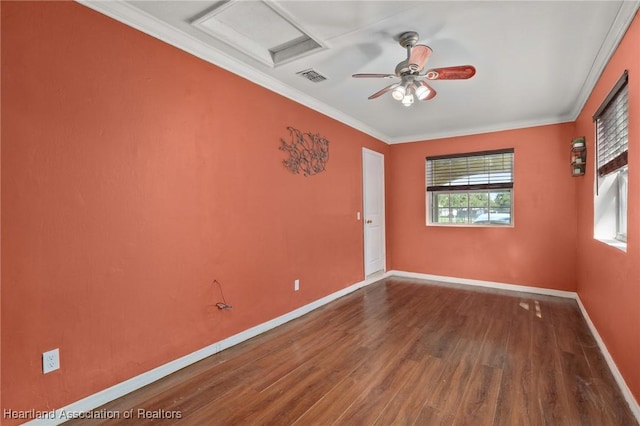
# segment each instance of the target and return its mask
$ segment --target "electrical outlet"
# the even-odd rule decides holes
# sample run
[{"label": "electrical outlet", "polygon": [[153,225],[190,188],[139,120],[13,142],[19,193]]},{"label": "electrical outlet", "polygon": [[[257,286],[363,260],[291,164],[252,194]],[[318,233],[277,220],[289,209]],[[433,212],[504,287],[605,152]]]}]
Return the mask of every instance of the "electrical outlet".
[{"label": "electrical outlet", "polygon": [[298,279],[297,278],[294,282],[294,291],[298,291],[300,287],[300,280]]},{"label": "electrical outlet", "polygon": [[60,368],[59,350],[57,347],[56,349],[42,353],[42,362],[43,374],[45,374],[56,370]]}]

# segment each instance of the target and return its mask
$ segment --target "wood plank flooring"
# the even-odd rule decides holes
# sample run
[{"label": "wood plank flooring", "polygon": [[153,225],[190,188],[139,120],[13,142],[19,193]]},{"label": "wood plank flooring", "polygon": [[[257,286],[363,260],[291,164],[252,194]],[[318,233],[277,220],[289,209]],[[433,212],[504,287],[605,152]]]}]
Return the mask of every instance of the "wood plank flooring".
[{"label": "wood plank flooring", "polygon": [[[107,421],[80,419],[66,423],[76,425],[90,424],[281,425],[543,425],[637,425],[574,301],[546,296],[428,283],[416,280],[388,278],[344,297],[305,316],[197,363],[159,381],[97,409],[120,413],[121,418]],[[179,412],[180,419],[148,419],[137,416],[140,409],[149,415],[172,416]],[[124,419],[124,412],[132,413],[132,419]]]}]

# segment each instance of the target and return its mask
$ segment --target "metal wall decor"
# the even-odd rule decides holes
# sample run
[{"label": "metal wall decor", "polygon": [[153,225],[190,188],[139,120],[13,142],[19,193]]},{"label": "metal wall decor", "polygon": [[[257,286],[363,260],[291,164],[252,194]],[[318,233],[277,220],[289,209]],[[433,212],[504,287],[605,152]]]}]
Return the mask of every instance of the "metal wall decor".
[{"label": "metal wall decor", "polygon": [[312,176],[325,170],[325,166],[328,161],[329,155],[329,142],[325,137],[308,132],[304,133],[292,127],[286,127],[290,135],[291,142],[287,143],[284,139],[281,139],[282,144],[278,149],[289,152],[289,158],[284,160],[283,163],[291,172],[298,174],[302,171],[305,176]]}]

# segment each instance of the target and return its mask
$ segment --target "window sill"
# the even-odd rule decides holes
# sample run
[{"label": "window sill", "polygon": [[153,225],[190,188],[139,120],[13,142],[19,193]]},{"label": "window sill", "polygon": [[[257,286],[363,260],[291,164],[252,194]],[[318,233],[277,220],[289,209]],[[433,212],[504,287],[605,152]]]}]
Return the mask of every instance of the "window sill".
[{"label": "window sill", "polygon": [[594,237],[596,240],[601,242],[605,244],[620,250],[626,253],[627,251],[627,244],[628,243],[613,239],[603,238]]}]

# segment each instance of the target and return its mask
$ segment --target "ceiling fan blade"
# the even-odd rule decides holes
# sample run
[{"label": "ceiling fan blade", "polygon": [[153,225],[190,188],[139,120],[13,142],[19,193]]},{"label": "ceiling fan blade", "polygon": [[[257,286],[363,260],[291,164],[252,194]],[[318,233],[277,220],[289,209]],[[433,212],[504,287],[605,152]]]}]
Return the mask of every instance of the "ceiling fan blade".
[{"label": "ceiling fan blade", "polygon": [[369,100],[377,98],[401,85],[400,84],[402,83],[394,83],[384,88],[368,97]]},{"label": "ceiling fan blade", "polygon": [[431,69],[426,72],[425,77],[430,80],[444,80],[467,79],[472,77],[476,74],[476,69],[470,65],[464,65],[460,66],[457,66]]},{"label": "ceiling fan blade", "polygon": [[412,48],[408,61],[408,65],[411,71],[416,72],[421,71],[424,67],[429,57],[432,52],[431,48],[425,45],[417,45]]},{"label": "ceiling fan blade", "polygon": [[418,95],[418,99],[422,100],[423,101],[427,101],[434,98],[436,96],[437,92],[430,86],[425,82],[421,80],[417,80],[415,81],[416,87],[423,87],[427,89],[426,95],[422,95],[425,96],[421,98],[418,94],[418,90],[423,90],[421,89],[417,89],[416,92],[417,96]]},{"label": "ceiling fan blade", "polygon": [[365,73],[361,74],[353,74],[352,77],[355,78],[391,78],[398,77],[394,74],[370,74]]}]

